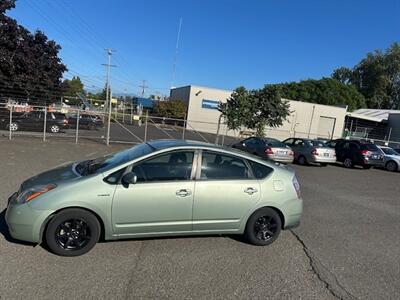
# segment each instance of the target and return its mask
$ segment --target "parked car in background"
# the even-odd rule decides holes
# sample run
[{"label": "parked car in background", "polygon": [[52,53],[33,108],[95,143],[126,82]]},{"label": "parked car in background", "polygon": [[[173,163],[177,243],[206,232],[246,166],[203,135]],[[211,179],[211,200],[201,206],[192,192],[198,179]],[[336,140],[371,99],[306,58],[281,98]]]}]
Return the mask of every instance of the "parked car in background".
[{"label": "parked car in background", "polygon": [[261,157],[267,159],[272,160],[283,163],[292,163],[294,159],[294,153],[291,148],[277,139],[269,138],[250,137],[246,139],[232,145],[233,148],[239,149]]},{"label": "parked car in background", "polygon": [[393,150],[400,154],[400,148],[393,148]]},{"label": "parked car in background", "polygon": [[281,230],[291,228],[299,225],[303,207],[299,184],[293,170],[253,156],[249,157],[244,152],[204,143],[178,140],[158,140],[141,144],[121,152],[96,159],[86,160],[53,169],[26,180],[9,199],[5,217],[11,236],[17,239],[37,243],[45,242],[50,250],[59,255],[70,256],[82,255],[94,247],[101,235],[106,240],[178,235],[231,234],[244,235],[250,243],[261,246],[269,245],[277,239]]},{"label": "parked car in background", "polygon": [[383,161],[383,165],[385,169],[392,172],[396,171],[400,171],[400,153],[389,147],[383,146],[378,146],[378,147],[382,152],[384,156]]},{"label": "parked car in background", "polygon": [[366,169],[368,169],[374,166],[380,167],[383,166],[383,156],[382,152],[376,145],[366,141],[358,140],[351,140],[341,139],[332,144],[328,144],[335,149],[338,162],[342,162],[346,168],[350,168],[356,165],[361,166]]},{"label": "parked car in background", "polygon": [[327,164],[336,162],[336,157],[335,150],[326,146],[323,142],[317,140],[298,138],[290,138],[282,141],[287,145],[293,149],[294,153],[295,161],[302,165],[310,163],[318,163],[322,166],[327,166]]},{"label": "parked car in background", "polygon": [[4,116],[0,119],[1,127],[2,127],[8,130],[15,131],[24,130],[41,131],[44,129],[44,125],[46,122],[46,130],[53,133],[58,133],[62,130],[68,128],[68,120],[65,115],[66,114],[55,112],[47,112],[45,121],[45,111],[33,111],[21,114],[13,114],[12,116],[11,123],[9,116]]},{"label": "parked car in background", "polygon": [[[79,128],[81,128],[91,130],[103,127],[103,122],[100,116],[92,114],[80,114],[79,117]],[[76,128],[77,124],[77,114],[73,114],[69,115],[68,120],[70,128]]]}]

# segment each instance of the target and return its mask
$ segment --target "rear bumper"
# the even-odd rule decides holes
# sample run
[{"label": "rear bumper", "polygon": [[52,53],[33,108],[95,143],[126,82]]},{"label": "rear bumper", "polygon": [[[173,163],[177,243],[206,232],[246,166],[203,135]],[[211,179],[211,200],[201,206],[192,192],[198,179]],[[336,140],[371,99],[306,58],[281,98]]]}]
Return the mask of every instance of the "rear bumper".
[{"label": "rear bumper", "polygon": [[336,163],[336,157],[332,158],[330,157],[326,157],[312,156],[311,158],[311,162],[320,163]]},{"label": "rear bumper", "polygon": [[275,162],[286,163],[293,163],[294,159],[294,157],[293,156],[285,157],[276,157],[270,156],[272,157],[268,157],[272,160],[277,161]]}]

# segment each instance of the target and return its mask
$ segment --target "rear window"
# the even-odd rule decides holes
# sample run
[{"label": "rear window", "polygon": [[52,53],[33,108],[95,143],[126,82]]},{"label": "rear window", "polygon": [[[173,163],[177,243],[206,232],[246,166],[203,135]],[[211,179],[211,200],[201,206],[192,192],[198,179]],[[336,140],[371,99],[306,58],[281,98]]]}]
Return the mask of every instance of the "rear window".
[{"label": "rear window", "polygon": [[317,147],[326,147],[326,146],[323,142],[314,140],[312,140],[308,142],[312,145],[310,146]]},{"label": "rear window", "polygon": [[375,151],[379,151],[378,147],[374,144],[362,144],[361,147],[362,150]]},{"label": "rear window", "polygon": [[286,148],[286,144],[285,144],[282,142],[278,140],[274,139],[266,139],[265,142],[267,146],[274,147],[281,147]]},{"label": "rear window", "polygon": [[257,163],[253,161],[248,161],[253,171],[254,176],[258,179],[262,179],[267,177],[269,174],[273,172],[273,169],[269,167],[262,164]]}]

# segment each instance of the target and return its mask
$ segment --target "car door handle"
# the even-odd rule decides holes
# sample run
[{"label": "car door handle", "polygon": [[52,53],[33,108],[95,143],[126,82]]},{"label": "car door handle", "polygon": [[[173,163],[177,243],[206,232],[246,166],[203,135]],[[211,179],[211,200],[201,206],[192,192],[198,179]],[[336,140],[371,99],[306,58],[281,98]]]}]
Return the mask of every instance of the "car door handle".
[{"label": "car door handle", "polygon": [[250,195],[251,195],[257,192],[258,191],[257,189],[252,187],[249,187],[245,189],[244,192]]},{"label": "car door handle", "polygon": [[181,197],[185,197],[191,195],[191,191],[186,189],[183,189],[176,191],[176,195]]}]

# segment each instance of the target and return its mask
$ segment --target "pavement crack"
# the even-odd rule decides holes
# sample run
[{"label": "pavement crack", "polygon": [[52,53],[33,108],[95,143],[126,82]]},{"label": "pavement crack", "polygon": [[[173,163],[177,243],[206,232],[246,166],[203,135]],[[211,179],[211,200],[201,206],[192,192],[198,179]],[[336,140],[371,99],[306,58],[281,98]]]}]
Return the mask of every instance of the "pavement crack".
[{"label": "pavement crack", "polygon": [[306,245],[299,235],[292,230],[289,230],[294,236],[297,240],[302,246],[303,250],[309,261],[312,272],[317,276],[318,280],[322,282],[326,288],[335,298],[343,300],[352,299],[358,299],[348,291],[346,289],[339,281],[334,273],[329,270],[312,252]]}]

